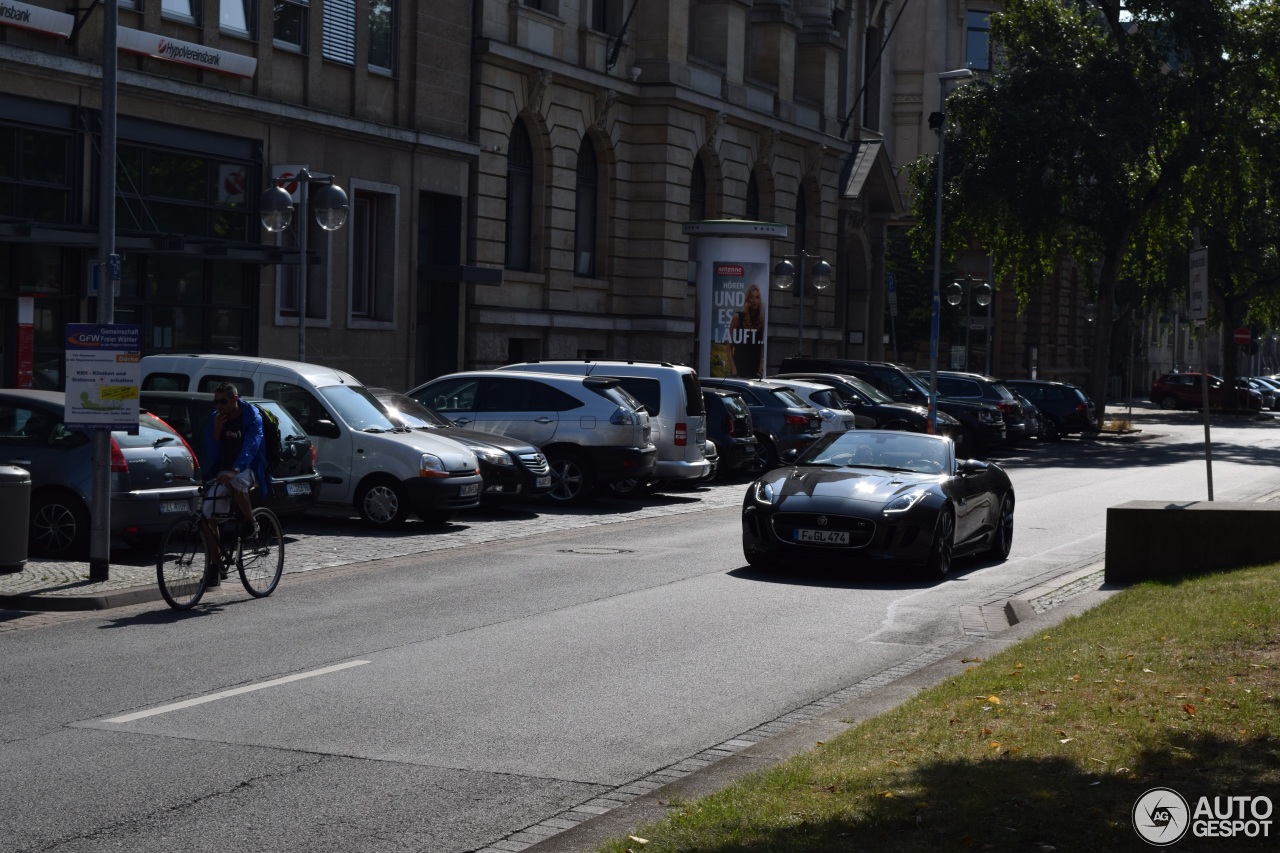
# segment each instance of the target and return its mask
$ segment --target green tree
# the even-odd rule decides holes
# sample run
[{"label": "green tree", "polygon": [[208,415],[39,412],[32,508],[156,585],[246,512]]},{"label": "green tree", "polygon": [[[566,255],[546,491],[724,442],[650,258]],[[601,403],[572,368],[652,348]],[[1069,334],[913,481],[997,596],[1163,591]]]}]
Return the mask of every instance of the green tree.
[{"label": "green tree", "polygon": [[[1234,7],[1226,0],[1156,0],[1123,5],[1117,0],[1012,0],[991,20],[997,70],[956,90],[948,100],[944,210],[948,246],[974,238],[991,252],[998,281],[1013,283],[1022,301],[1068,261],[1085,273],[1097,311],[1089,392],[1100,406],[1104,406],[1118,281],[1131,277],[1145,293],[1156,287],[1184,286],[1193,221],[1207,221],[1203,200],[1190,196],[1196,175],[1217,157],[1215,168],[1224,169],[1226,153],[1215,153],[1211,141],[1229,127],[1259,81],[1240,70],[1252,57],[1245,55],[1248,7]],[[918,257],[931,237],[935,157],[916,164],[912,174],[918,223],[914,237]],[[1170,257],[1182,257],[1181,274],[1170,278]]]}]

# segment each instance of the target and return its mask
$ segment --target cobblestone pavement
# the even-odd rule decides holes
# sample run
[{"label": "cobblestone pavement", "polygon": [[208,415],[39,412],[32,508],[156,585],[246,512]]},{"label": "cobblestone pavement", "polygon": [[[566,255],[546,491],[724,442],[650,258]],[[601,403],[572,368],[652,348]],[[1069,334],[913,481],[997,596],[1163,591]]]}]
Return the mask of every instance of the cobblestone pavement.
[{"label": "cobblestone pavement", "polygon": [[[745,483],[725,483],[652,496],[643,500],[601,499],[591,506],[576,509],[552,507],[541,502],[461,513],[445,528],[432,528],[412,520],[395,532],[373,531],[348,511],[327,511],[286,523],[286,575],[567,530],[741,506]],[[0,575],[0,607],[27,610],[98,609],[159,599],[154,556],[122,547],[112,551],[107,581],[91,581],[88,563],[30,559],[21,572]]]}]

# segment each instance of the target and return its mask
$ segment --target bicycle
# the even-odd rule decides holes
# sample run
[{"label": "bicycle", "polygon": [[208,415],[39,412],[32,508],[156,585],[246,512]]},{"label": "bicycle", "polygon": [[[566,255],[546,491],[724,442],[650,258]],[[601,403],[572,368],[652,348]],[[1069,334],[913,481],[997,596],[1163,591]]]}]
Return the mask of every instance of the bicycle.
[{"label": "bicycle", "polygon": [[[256,598],[268,597],[278,585],[284,565],[284,541],[280,522],[272,511],[262,506],[253,510],[257,531],[256,535],[246,539],[237,534],[233,542],[223,542],[219,534],[220,528],[226,522],[238,523],[241,517],[234,507],[234,501],[228,499],[228,512],[211,512],[207,518],[199,508],[173,524],[163,537],[158,554],[157,577],[162,597],[173,609],[186,610],[195,606],[209,586],[218,586],[234,564],[247,593]],[[199,484],[197,508],[217,499],[205,495],[211,482]],[[201,552],[204,556],[203,564],[197,565]]]}]

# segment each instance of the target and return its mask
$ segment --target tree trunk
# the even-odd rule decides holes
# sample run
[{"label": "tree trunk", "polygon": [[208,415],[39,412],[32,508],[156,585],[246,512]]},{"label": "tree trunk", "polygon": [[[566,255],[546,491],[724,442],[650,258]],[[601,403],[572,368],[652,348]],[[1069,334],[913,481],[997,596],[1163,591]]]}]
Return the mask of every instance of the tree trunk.
[{"label": "tree trunk", "polygon": [[1096,319],[1091,330],[1092,338],[1090,373],[1088,392],[1096,407],[1099,427],[1104,423],[1106,412],[1112,330],[1115,312],[1114,299],[1120,268],[1121,249],[1114,243],[1105,250],[1102,263],[1098,271],[1096,305]]}]

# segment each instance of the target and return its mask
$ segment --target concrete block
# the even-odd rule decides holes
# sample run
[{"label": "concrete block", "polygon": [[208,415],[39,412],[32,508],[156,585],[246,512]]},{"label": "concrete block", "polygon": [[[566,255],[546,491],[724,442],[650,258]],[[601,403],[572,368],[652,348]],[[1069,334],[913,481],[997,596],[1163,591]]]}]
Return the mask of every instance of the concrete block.
[{"label": "concrete block", "polygon": [[1280,538],[1274,535],[1274,525],[1280,524],[1280,503],[1262,503],[1190,501],[1133,501],[1108,508],[1107,515],[1104,577],[1107,583],[1131,583],[1151,579],[1171,578],[1280,561]]}]

